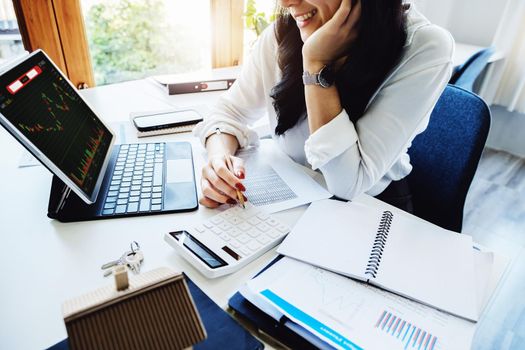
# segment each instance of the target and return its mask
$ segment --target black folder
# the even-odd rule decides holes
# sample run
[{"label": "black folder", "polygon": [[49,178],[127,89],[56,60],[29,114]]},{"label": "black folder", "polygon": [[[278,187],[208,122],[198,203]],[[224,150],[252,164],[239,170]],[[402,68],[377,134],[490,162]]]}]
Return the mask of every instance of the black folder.
[{"label": "black folder", "polygon": [[[332,346],[318,339],[318,345],[314,344],[290,329],[286,324],[295,324],[284,315],[279,321],[277,321],[262,311],[246,299],[237,291],[229,300],[229,307],[235,311],[236,315],[239,315],[254,325],[260,330],[289,347],[293,349],[307,349],[332,348]],[[271,262],[258,273],[255,277],[263,272],[283,257],[281,254]],[[308,331],[296,324],[296,328],[302,328],[305,333]],[[320,342],[323,346],[318,346]]]},{"label": "black folder", "polygon": [[[241,350],[259,350],[264,348],[263,344],[253,336],[239,324],[225,311],[216,304],[198,287],[185,275],[188,286],[207,332],[207,338],[201,342],[194,345],[192,349],[199,350],[213,350],[218,349]],[[69,350],[68,340],[66,339],[49,348],[49,350]]]}]

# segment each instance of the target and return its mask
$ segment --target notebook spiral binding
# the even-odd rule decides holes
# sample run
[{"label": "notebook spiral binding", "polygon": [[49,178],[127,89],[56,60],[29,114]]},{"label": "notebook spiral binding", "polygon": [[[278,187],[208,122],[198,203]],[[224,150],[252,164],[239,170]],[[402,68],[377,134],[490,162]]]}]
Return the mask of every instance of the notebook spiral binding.
[{"label": "notebook spiral binding", "polygon": [[383,252],[388,236],[392,222],[393,218],[393,213],[389,211],[384,211],[383,213],[377,230],[376,237],[373,244],[365,272],[365,273],[375,279],[381,261]]}]

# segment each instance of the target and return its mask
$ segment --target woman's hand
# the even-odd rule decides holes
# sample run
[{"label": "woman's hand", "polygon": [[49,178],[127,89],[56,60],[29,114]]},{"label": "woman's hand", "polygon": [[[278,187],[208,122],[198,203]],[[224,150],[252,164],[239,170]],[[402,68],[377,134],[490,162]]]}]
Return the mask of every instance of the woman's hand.
[{"label": "woman's hand", "polygon": [[358,0],[354,6],[351,5],[351,0],[342,0],[341,4],[330,20],[329,20],[313,33],[305,42],[302,49],[303,59],[305,66],[321,67],[334,62],[345,55],[348,48],[358,36],[358,23],[361,13],[361,0]]},{"label": "woman's hand", "polygon": [[[244,163],[242,159],[234,156],[217,154],[209,156],[208,162],[202,169],[201,185],[203,197],[199,201],[201,204],[209,208],[215,208],[224,203],[233,204],[237,204],[237,190],[246,191],[239,179],[244,179],[245,175]],[[231,171],[228,164],[231,163]],[[232,161],[230,163],[227,158]]]}]

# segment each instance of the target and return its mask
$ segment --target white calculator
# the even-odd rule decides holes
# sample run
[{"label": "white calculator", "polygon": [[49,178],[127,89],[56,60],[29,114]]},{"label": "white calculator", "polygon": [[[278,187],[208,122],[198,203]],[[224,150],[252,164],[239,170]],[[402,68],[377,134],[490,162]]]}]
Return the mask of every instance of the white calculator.
[{"label": "white calculator", "polygon": [[214,278],[235,272],[239,269],[263,254],[281,242],[285,236],[290,230],[288,226],[284,224],[251,203],[247,202],[245,209],[237,206],[228,209],[214,216],[197,226],[183,230],[170,232],[165,235],[165,240],[189,262],[208,278]]}]

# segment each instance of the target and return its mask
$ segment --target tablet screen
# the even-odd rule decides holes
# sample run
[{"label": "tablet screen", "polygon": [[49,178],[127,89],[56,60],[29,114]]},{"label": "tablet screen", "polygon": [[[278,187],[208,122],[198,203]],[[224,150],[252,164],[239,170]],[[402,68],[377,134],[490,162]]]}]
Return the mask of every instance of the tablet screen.
[{"label": "tablet screen", "polygon": [[42,52],[37,52],[26,59],[15,67],[4,73],[0,78],[0,113],[21,133],[66,176],[84,192],[88,198],[92,198],[101,171],[113,136],[89,107]]}]

